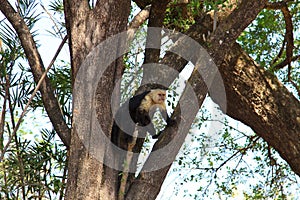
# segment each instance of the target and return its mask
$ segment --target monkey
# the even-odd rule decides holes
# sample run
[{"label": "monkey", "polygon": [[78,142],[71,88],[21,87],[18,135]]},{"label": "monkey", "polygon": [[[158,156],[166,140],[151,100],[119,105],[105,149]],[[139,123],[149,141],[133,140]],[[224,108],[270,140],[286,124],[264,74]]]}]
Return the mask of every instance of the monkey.
[{"label": "monkey", "polygon": [[170,124],[171,120],[167,113],[165,102],[166,98],[166,91],[162,89],[154,89],[150,91],[147,91],[139,95],[137,95],[133,97],[129,100],[129,110],[132,120],[140,126],[145,127],[147,126],[146,130],[147,130],[152,137],[154,139],[158,138],[159,134],[155,134],[156,132],[154,126],[151,121],[151,119],[157,108],[158,108],[161,113],[167,124],[167,125]]},{"label": "monkey", "polygon": [[[132,136],[136,124],[139,128],[139,135],[145,136],[146,132],[147,132],[151,135],[153,139],[157,139],[160,136],[161,132],[157,134],[153,124],[151,120],[157,108],[161,112],[162,116],[166,122],[167,126],[173,123],[173,120],[168,116],[165,103],[166,97],[166,91],[162,89],[151,89],[153,90],[146,91],[140,94],[136,95],[131,98],[120,107],[115,116],[115,119],[112,130],[112,141],[118,144],[118,138],[121,134],[125,133]],[[121,136],[129,140],[129,136],[127,137]],[[127,119],[130,117],[132,121]],[[123,144],[126,141],[122,141]]]},{"label": "monkey", "polygon": [[127,182],[128,174],[127,170],[136,167],[133,165],[132,167],[132,157],[129,156],[128,152],[139,152],[139,148],[141,148],[144,142],[143,137],[145,137],[147,132],[151,135],[153,139],[157,139],[161,135],[161,131],[157,134],[151,119],[158,108],[162,115],[168,126],[176,122],[174,121],[168,116],[165,103],[166,97],[166,90],[162,89],[151,89],[153,90],[146,91],[140,94],[134,96],[125,102],[117,111],[114,117],[114,121],[113,125],[112,130],[111,140],[113,144],[127,151],[126,156],[117,161],[120,166],[123,166],[123,169],[127,169],[120,174],[119,179],[119,184],[120,191],[124,191],[123,184]]}]

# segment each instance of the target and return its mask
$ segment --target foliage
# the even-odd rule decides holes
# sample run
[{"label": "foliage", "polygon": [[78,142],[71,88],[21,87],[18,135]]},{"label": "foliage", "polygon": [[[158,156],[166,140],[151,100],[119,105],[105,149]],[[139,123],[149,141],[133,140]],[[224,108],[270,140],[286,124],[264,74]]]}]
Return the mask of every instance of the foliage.
[{"label": "foliage", "polygon": [[55,37],[59,37],[58,36],[62,39],[66,34],[66,30],[65,25],[64,18],[63,1],[61,0],[54,0],[49,3],[49,12],[47,9],[43,4],[41,4],[45,12],[46,12],[53,23],[52,22],[51,29],[47,31]]},{"label": "foliage", "polygon": [[69,63],[64,61],[60,61],[62,62],[58,65],[59,64],[55,65],[49,73],[49,77],[52,85],[55,90],[55,93],[58,99],[58,101],[61,106],[62,111],[66,121],[67,121],[69,125],[71,125],[72,109],[71,107],[72,103],[72,98],[71,77],[71,68]]},{"label": "foliage", "polygon": [[[288,69],[287,64],[279,69],[276,68],[277,65],[281,63],[285,60],[287,56],[286,54],[287,42],[285,38],[286,32],[286,26],[283,14],[280,10],[265,9],[261,12],[257,18],[243,33],[238,39],[238,41],[246,52],[254,58],[259,64],[278,76],[280,80],[288,86],[294,89],[291,91],[299,90],[300,86],[299,77],[299,66],[300,62],[297,58],[292,64],[292,68]],[[290,3],[288,7],[291,14],[292,15],[294,44],[293,51],[293,57],[299,56],[300,52],[299,39],[299,28],[300,26],[299,21],[300,17],[299,6],[299,1],[295,1]],[[299,97],[300,94],[295,93]]]},{"label": "foliage", "polygon": [[[0,38],[3,44],[0,51],[0,60],[1,72],[0,77],[1,113],[0,134],[1,138],[0,143],[2,157],[0,165],[0,199],[62,199],[64,194],[66,175],[66,150],[61,141],[57,140],[56,133],[52,130],[44,129],[40,132],[39,127],[47,126],[48,119],[43,116],[43,106],[39,93],[31,103],[27,115],[38,114],[37,118],[32,118],[28,117],[23,120],[20,128],[14,136],[12,134],[20,115],[28,101],[35,86],[32,74],[27,62],[17,34],[6,20],[2,20],[0,26]],[[67,62],[61,61],[60,64],[55,64],[51,71],[49,76],[53,87],[54,87],[66,120],[70,123],[71,115],[71,90],[70,67]],[[34,37],[38,36],[39,32],[34,25],[41,19],[41,9],[37,1],[31,0],[20,0],[16,6],[18,12],[24,19]]]},{"label": "foliage", "polygon": [[[225,198],[264,199],[285,199],[295,197],[295,192],[299,192],[299,179],[292,171],[286,162],[281,159],[277,152],[252,131],[244,128],[236,127],[232,119],[219,120],[216,114],[209,108],[202,108],[194,122],[188,141],[174,163],[169,176],[176,176],[176,182],[173,196],[179,196],[188,199]],[[65,187],[66,173],[66,150],[56,138],[54,131],[43,129],[35,139],[32,135],[38,131],[22,128],[13,139],[1,163],[0,184],[0,199],[62,199]],[[5,117],[1,123],[1,153],[14,128],[16,122],[35,86],[30,70],[25,60],[24,53],[17,35],[6,21],[1,21],[0,28],[0,37],[4,43],[1,53],[0,89],[2,108]],[[274,66],[285,60],[286,56],[285,50],[278,56],[284,42],[285,26],[282,13],[277,10],[270,10],[264,9],[256,20],[243,32],[238,41],[246,52],[251,55],[261,65],[279,77],[287,86],[300,87],[299,59],[293,62],[293,67],[290,72],[286,67],[275,71]],[[191,0],[189,4],[178,4],[178,1],[173,1],[167,11],[164,23],[164,27],[184,32],[190,27],[201,14],[218,9],[225,1],[205,1]],[[122,103],[134,94],[141,83],[143,72],[141,67],[145,42],[137,40],[132,43],[131,51],[124,56],[125,69],[121,83]],[[72,97],[70,65],[67,61],[60,61],[55,63],[48,75],[66,121],[71,127],[72,110],[71,112]],[[64,21],[62,0],[53,0],[49,6],[49,11],[43,6],[44,11],[53,22],[48,33],[61,38],[66,33]],[[33,0],[21,0],[16,6],[19,12],[35,36],[39,33],[34,26],[41,17],[41,13],[37,12],[38,2]],[[289,3],[289,8],[293,17],[294,27],[294,55],[299,55],[299,29],[300,23],[299,1]],[[178,89],[183,86],[176,80],[169,91],[168,110],[172,110],[176,105],[180,96]],[[31,104],[31,111],[44,109],[40,96],[38,95]],[[208,135],[210,123],[222,124],[223,128],[216,131],[213,135]],[[150,141],[146,139],[144,154],[151,148]],[[287,77],[289,72],[291,80],[297,85],[291,85]],[[92,9],[96,1],[89,1]],[[159,118],[155,124],[161,125]],[[164,127],[158,125],[158,130]],[[137,39],[145,35],[138,35]]]},{"label": "foliage", "polygon": [[[181,152],[173,166],[169,176],[173,176],[173,174],[180,174],[176,179],[176,184],[173,184],[174,190],[173,199],[176,196],[192,199],[222,198],[255,199],[284,199],[294,197],[299,193],[299,177],[292,172],[286,162],[281,159],[277,152],[259,137],[255,135],[252,131],[244,128],[243,132],[239,131],[241,126],[235,128],[232,124],[232,119],[225,119],[225,122],[220,121],[215,115],[211,116],[205,108],[198,114],[198,120],[191,132]],[[215,134],[208,135],[210,126],[217,126],[210,123],[220,123],[224,126]],[[198,125],[201,126],[199,135]]]},{"label": "foliage", "polygon": [[18,198],[27,199],[62,199],[65,186],[66,174],[66,151],[61,142],[55,141],[55,132],[50,132],[44,129],[41,133],[41,138],[31,143],[28,139],[23,140],[19,137],[17,142],[15,141],[6,154],[6,158],[1,164],[1,168],[0,181],[2,186],[0,189],[0,199],[20,199]]}]

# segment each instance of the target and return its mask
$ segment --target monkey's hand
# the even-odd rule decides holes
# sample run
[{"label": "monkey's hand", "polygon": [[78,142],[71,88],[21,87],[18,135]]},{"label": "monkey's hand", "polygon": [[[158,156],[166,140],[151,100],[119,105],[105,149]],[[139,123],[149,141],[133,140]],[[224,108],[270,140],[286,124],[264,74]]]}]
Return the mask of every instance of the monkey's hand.
[{"label": "monkey's hand", "polygon": [[152,135],[152,139],[158,139],[158,138],[162,133],[162,132],[161,130],[158,134]]},{"label": "monkey's hand", "polygon": [[176,120],[174,120],[168,117],[166,121],[168,127],[169,126],[175,126],[177,124]]}]

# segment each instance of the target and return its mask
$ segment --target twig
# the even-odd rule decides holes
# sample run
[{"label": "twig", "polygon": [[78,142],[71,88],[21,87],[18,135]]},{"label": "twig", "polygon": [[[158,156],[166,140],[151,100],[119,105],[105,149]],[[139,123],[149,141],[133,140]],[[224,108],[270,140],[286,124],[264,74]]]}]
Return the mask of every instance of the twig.
[{"label": "twig", "polygon": [[119,191],[118,200],[124,200],[127,181],[129,173],[129,167],[130,167],[133,155],[133,149],[136,144],[138,133],[138,127],[136,123],[135,129],[133,133],[133,140],[129,143],[128,144],[128,149],[124,163],[123,171],[122,175],[121,180]]},{"label": "twig", "polygon": [[300,89],[296,83],[292,80],[289,80],[289,81],[293,86],[296,90],[297,91],[299,98],[300,96]]},{"label": "twig", "polygon": [[[245,152],[249,149],[253,147],[260,138],[259,136],[256,136],[252,138],[255,140],[251,140],[253,141],[247,146],[238,150],[228,158],[216,168],[211,168],[212,172],[212,176],[216,176],[216,174],[218,171],[220,169],[227,163],[232,159],[237,156],[240,152],[242,156],[241,157],[235,168],[237,168]],[[209,183],[207,185],[203,193],[205,194],[207,191],[212,182],[213,178],[211,178]]]},{"label": "twig", "polygon": [[53,17],[45,7],[42,2],[41,0],[40,3],[40,4],[42,8],[46,13],[49,17],[52,22],[53,22],[54,26],[57,30],[57,31],[59,34],[62,40],[63,38],[63,36],[58,26]]},{"label": "twig", "polygon": [[271,66],[277,62],[282,55],[284,51],[286,43],[286,39],[285,36],[282,44],[282,45],[278,54],[273,61],[272,60],[270,66],[271,64]]},{"label": "twig", "polygon": [[6,80],[5,93],[4,99],[3,106],[0,118],[0,147],[2,151],[3,149],[3,144],[4,146],[3,141],[4,143],[3,139],[5,122],[6,106],[6,102],[8,98],[9,94],[9,83],[7,82],[8,76],[7,74],[5,77]]},{"label": "twig", "polygon": [[[25,192],[24,177],[24,165],[23,161],[21,157],[21,154],[19,144],[16,133],[14,136],[14,137],[16,145],[17,155],[16,153],[19,164],[19,169],[21,185],[21,189],[23,198],[23,200],[25,200],[26,196]],[[9,109],[10,113],[12,127],[14,130],[15,126],[15,120],[13,115],[14,111],[14,107],[13,109],[10,93],[9,88],[11,84],[10,85],[10,80],[8,75],[6,75],[6,81],[8,104]],[[9,126],[8,129],[9,131]]]},{"label": "twig", "polygon": [[[285,60],[274,66],[273,68],[275,71],[283,68],[288,65],[288,61],[285,59]],[[296,61],[300,59],[300,55],[299,55],[292,57],[291,61],[294,62],[292,61]]]},{"label": "twig", "polygon": [[54,56],[49,65],[45,71],[42,75],[37,85],[27,103],[24,109],[21,114],[19,119],[13,131],[11,136],[9,137],[8,141],[3,150],[1,153],[0,159],[0,163],[3,160],[5,152],[6,152],[12,140],[16,134],[17,131],[20,125],[22,120],[24,117],[26,113],[28,108],[29,108],[30,104],[35,96],[47,74],[51,67],[54,63],[56,59],[68,37],[66,36],[65,36],[60,45],[57,51]]}]

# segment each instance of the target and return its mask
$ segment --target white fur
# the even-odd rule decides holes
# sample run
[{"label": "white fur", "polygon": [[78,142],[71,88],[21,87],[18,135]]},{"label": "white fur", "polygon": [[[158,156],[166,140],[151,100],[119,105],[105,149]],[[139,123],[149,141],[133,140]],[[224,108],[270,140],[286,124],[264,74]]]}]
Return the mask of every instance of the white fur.
[{"label": "white fur", "polygon": [[151,92],[146,95],[144,99],[143,99],[139,108],[141,110],[146,110],[144,111],[149,112],[150,108],[153,106],[155,106],[159,108],[159,109],[166,110],[166,106],[164,101],[162,101],[161,96],[160,98],[159,94],[164,94],[166,99],[166,92],[165,90],[157,89],[153,89],[155,90],[151,90]]}]

